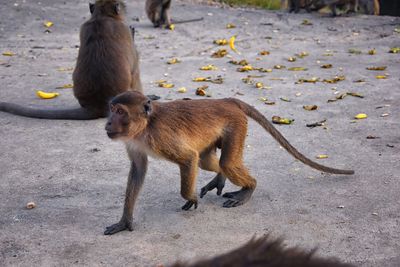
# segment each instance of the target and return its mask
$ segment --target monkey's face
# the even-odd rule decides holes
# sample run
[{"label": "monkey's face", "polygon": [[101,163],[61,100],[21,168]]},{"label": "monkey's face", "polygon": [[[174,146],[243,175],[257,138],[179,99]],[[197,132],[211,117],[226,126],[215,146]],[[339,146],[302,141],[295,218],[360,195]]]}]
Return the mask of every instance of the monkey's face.
[{"label": "monkey's face", "polygon": [[149,116],[151,112],[151,101],[140,93],[134,92],[128,92],[121,94],[113,99],[110,104],[110,112],[105,129],[110,139],[128,139],[137,137],[146,128]]}]

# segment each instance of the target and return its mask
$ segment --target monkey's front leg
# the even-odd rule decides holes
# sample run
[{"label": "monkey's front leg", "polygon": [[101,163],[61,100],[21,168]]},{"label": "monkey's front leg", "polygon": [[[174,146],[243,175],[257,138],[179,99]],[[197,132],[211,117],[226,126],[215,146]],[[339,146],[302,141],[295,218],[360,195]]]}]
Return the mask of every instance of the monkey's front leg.
[{"label": "monkey's front leg", "polygon": [[198,155],[190,160],[189,160],[183,164],[179,164],[181,176],[181,196],[188,201],[182,207],[183,210],[189,210],[194,204],[194,208],[197,209],[198,202],[197,201],[197,197],[195,193],[196,179],[198,167]]},{"label": "monkey's front leg", "polygon": [[139,151],[135,151],[131,158],[131,166],[128,178],[125,197],[125,202],[124,207],[123,214],[119,222],[110,226],[106,227],[104,234],[107,235],[111,235],[121,231],[126,230],[133,231],[132,223],[132,219],[133,211],[135,203],[140,191],[143,184],[147,169],[148,159],[146,154]]}]

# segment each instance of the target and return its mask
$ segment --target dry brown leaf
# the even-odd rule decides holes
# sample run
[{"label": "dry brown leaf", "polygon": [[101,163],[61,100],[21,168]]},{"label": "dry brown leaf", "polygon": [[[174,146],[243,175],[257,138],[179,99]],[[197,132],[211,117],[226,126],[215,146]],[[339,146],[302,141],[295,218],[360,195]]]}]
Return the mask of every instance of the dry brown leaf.
[{"label": "dry brown leaf", "polygon": [[214,52],[211,56],[211,57],[216,58],[221,58],[227,55],[227,53],[228,53],[226,49],[219,49],[218,51]]},{"label": "dry brown leaf", "polygon": [[382,71],[386,70],[387,67],[385,66],[371,66],[373,67],[369,67],[365,68],[368,70],[377,71]]},{"label": "dry brown leaf", "polygon": [[304,107],[303,105],[303,109],[310,111],[315,110],[319,107],[316,105],[305,105]]}]

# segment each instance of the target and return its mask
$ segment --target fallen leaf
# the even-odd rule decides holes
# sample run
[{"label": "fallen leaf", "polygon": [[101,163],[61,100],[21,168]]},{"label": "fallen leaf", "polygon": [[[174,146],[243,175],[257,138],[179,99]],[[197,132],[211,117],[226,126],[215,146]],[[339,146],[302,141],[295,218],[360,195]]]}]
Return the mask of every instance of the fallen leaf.
[{"label": "fallen leaf", "polygon": [[297,54],[296,55],[301,58],[305,58],[303,57],[309,56],[309,53],[304,51],[302,52],[301,52]]},{"label": "fallen leaf", "polygon": [[295,62],[297,59],[294,57],[289,57],[287,60],[290,62]]},{"label": "fallen leaf", "polygon": [[365,79],[359,79],[352,82],[356,83],[361,83],[365,82]]},{"label": "fallen leaf", "polygon": [[235,27],[237,26],[232,23],[228,23],[226,26],[227,29],[237,28]]},{"label": "fallen leaf", "polygon": [[175,25],[174,24],[170,24],[168,28],[172,31],[175,29]]},{"label": "fallen leaf", "polygon": [[381,117],[385,117],[389,116],[389,113],[384,113],[379,116]]},{"label": "fallen leaf", "polygon": [[238,65],[245,66],[250,64],[247,62],[248,61],[244,59],[239,61],[232,60],[227,63],[230,63],[236,65]]},{"label": "fallen leaf", "polygon": [[360,113],[358,114],[353,118],[358,119],[363,119],[367,118],[367,114],[363,113]]},{"label": "fallen leaf", "polygon": [[369,135],[365,138],[368,139],[378,139],[381,137],[370,135]]},{"label": "fallen leaf", "polygon": [[385,75],[376,75],[376,79],[387,79],[387,76]]},{"label": "fallen leaf", "polygon": [[325,65],[321,65],[321,68],[327,69],[332,68],[332,64],[323,64]]},{"label": "fallen leaf", "polygon": [[323,82],[328,83],[337,83],[337,82],[345,80],[345,76],[336,76],[331,79],[324,79]]},{"label": "fallen leaf", "polygon": [[367,70],[380,71],[386,70],[387,67],[385,66],[375,66],[371,67],[368,67],[366,68]]},{"label": "fallen leaf", "polygon": [[250,65],[247,65],[243,66],[237,69],[238,72],[246,72],[254,70],[252,66]]},{"label": "fallen leaf", "polygon": [[275,105],[275,102],[273,101],[265,101],[264,103],[267,105]]},{"label": "fallen leaf", "polygon": [[358,93],[352,92],[348,92],[345,94],[355,97],[364,98],[364,96]]},{"label": "fallen leaf", "polygon": [[214,52],[211,56],[211,57],[216,58],[221,58],[227,55],[227,53],[228,53],[226,49],[219,49],[218,51]]},{"label": "fallen leaf", "polygon": [[54,24],[54,23],[50,21],[46,21],[42,24],[47,28],[49,28],[53,26]]},{"label": "fallen leaf", "polygon": [[4,56],[14,56],[15,54],[13,52],[9,51],[6,51],[1,54]]},{"label": "fallen leaf", "polygon": [[272,69],[270,69],[258,68],[257,70],[260,72],[268,73],[272,72]]},{"label": "fallen leaf", "polygon": [[218,70],[218,68],[214,65],[210,64],[205,66],[204,66],[199,69],[202,70],[207,71],[212,70]]},{"label": "fallen leaf", "polygon": [[72,71],[75,69],[72,67],[61,67],[57,69],[57,71],[62,72],[68,71]]},{"label": "fallen leaf", "polygon": [[218,77],[214,79],[210,77],[197,77],[192,80],[195,82],[209,82],[217,84],[222,84],[223,82],[223,78],[219,76]]},{"label": "fallen leaf", "polygon": [[323,56],[333,56],[333,53],[325,53],[323,54],[321,55]]},{"label": "fallen leaf", "polygon": [[270,55],[270,52],[266,50],[263,50],[259,52],[259,55],[264,55],[262,56],[269,55]]},{"label": "fallen leaf", "polygon": [[180,93],[184,93],[188,90],[184,87],[180,87],[177,91]]},{"label": "fallen leaf", "polygon": [[376,50],[374,49],[372,49],[368,51],[368,54],[371,55],[375,55],[376,54]]},{"label": "fallen leaf", "polygon": [[287,69],[290,71],[305,71],[309,69],[302,67],[301,67],[291,67]]},{"label": "fallen leaf", "polygon": [[181,61],[177,58],[173,58],[169,60],[168,59],[167,64],[174,64],[181,63]]},{"label": "fallen leaf", "polygon": [[303,109],[310,111],[315,110],[319,107],[316,105],[305,105],[304,107],[303,105]]},{"label": "fallen leaf", "polygon": [[284,97],[280,97],[280,101],[281,100],[285,102],[291,102],[291,100]]},{"label": "fallen leaf", "polygon": [[299,79],[296,83],[315,83],[319,81],[319,78],[317,77],[314,77],[310,78],[303,78]]},{"label": "fallen leaf", "polygon": [[225,45],[229,42],[225,39],[216,39],[218,40],[214,40],[213,43],[221,46],[224,45]]},{"label": "fallen leaf", "polygon": [[161,82],[163,83],[159,83],[158,86],[164,88],[173,88],[174,86],[175,85],[171,83]]},{"label": "fallen leaf", "polygon": [[261,82],[257,82],[255,85],[256,88],[260,88],[259,89],[264,87],[264,84]]},{"label": "fallen leaf", "polygon": [[362,51],[358,49],[352,48],[351,47],[348,51],[348,53],[355,54],[362,54]]},{"label": "fallen leaf", "polygon": [[199,87],[196,89],[196,95],[202,96],[206,96],[207,94],[206,90],[208,89],[208,86],[206,85]]},{"label": "fallen leaf", "polygon": [[287,68],[283,65],[276,65],[275,64],[274,69],[282,69]]},{"label": "fallen leaf", "polygon": [[312,128],[320,126],[325,126],[326,119],[324,119],[324,120],[317,122],[309,124],[306,124],[306,126]]},{"label": "fallen leaf", "polygon": [[394,48],[390,48],[389,53],[400,53],[400,47],[392,47]]},{"label": "fallen leaf", "polygon": [[294,122],[294,119],[282,118],[278,116],[273,116],[272,118],[272,122],[275,124],[286,124],[288,125]]},{"label": "fallen leaf", "polygon": [[324,159],[328,158],[328,155],[324,154],[319,154],[321,155],[317,155],[316,158],[319,159]]}]

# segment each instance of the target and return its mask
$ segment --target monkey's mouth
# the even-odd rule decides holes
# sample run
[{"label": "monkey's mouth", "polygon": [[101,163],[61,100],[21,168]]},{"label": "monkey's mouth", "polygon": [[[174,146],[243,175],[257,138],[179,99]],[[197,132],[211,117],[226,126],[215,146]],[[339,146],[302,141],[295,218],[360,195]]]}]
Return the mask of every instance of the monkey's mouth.
[{"label": "monkey's mouth", "polygon": [[120,134],[119,132],[108,132],[107,130],[107,134],[110,139],[114,139],[118,137]]}]

